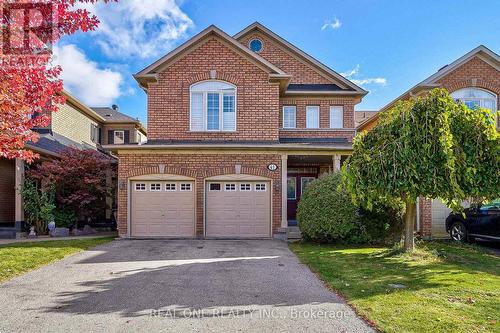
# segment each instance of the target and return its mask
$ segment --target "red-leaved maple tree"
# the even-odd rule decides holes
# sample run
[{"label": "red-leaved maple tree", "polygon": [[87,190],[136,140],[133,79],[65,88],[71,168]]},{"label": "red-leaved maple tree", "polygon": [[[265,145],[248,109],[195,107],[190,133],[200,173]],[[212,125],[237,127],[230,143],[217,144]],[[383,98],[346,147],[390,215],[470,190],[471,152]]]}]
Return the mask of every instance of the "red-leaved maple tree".
[{"label": "red-leaved maple tree", "polygon": [[55,203],[58,209],[69,209],[81,218],[86,217],[95,217],[105,212],[106,206],[106,198],[111,195],[111,191],[113,186],[110,181],[116,173],[116,164],[112,158],[104,154],[94,150],[82,150],[70,147],[60,153],[60,158],[56,159],[48,160],[36,165],[27,171],[27,175],[29,179],[37,180],[42,185],[42,190],[46,190],[51,188],[55,188]]},{"label": "red-leaved maple tree", "polygon": [[[96,29],[99,22],[96,16],[85,9],[77,8],[78,3],[95,3],[99,0],[0,0],[1,43],[0,54],[0,157],[13,158],[20,158],[30,162],[38,156],[24,146],[28,142],[37,142],[38,133],[32,131],[33,127],[45,126],[49,123],[51,112],[57,111],[58,106],[66,101],[62,95],[63,85],[59,77],[61,70],[60,66],[51,66],[51,46],[59,40],[62,36],[72,34],[79,30],[85,32]],[[100,0],[106,3],[112,0]]]}]

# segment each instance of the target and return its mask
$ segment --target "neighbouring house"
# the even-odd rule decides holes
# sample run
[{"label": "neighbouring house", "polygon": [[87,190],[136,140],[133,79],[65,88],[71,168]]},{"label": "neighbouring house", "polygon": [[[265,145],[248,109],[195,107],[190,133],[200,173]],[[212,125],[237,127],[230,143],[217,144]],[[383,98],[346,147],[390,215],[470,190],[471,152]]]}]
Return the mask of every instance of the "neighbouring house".
[{"label": "neighbouring house", "polygon": [[[108,155],[110,154],[102,149],[103,144],[113,143],[117,144],[140,143],[145,142],[147,133],[143,125],[137,120],[120,113],[117,106],[110,108],[90,108],[65,91],[66,103],[60,106],[57,112],[52,113],[50,123],[46,127],[33,129],[41,135],[37,143],[27,143],[26,147],[40,154],[40,160],[57,158],[62,151],[68,147],[75,147],[81,149],[94,149]],[[18,189],[21,185],[24,177],[25,163],[19,159],[15,160],[0,158],[0,238],[12,238],[22,231],[24,218],[22,199]],[[110,218],[112,212],[110,208],[106,213],[106,218]],[[113,199],[109,198],[109,205],[111,209]]]},{"label": "neighbouring house", "polygon": [[286,238],[288,227],[296,225],[297,204],[306,185],[324,173],[340,169],[342,163],[352,150],[352,140],[356,133],[354,108],[367,92],[259,23],[254,23],[232,37],[212,25],[134,76],[147,95],[148,141],[144,144],[111,144],[104,146],[119,157],[118,204],[118,229],[121,237]]},{"label": "neighbouring house", "polygon": [[372,117],[376,115],[378,111],[361,111],[359,110],[355,112],[355,124],[357,128],[360,124],[365,122]]},{"label": "neighbouring house", "polygon": [[[465,104],[470,108],[481,107],[490,109],[497,115],[500,102],[500,56],[489,49],[481,45],[448,65],[444,66],[431,76],[414,86],[399,97],[382,108],[380,112],[388,110],[398,101],[424,95],[433,88],[440,87],[447,89],[452,98]],[[421,198],[418,205],[416,229],[426,238],[446,236],[445,221],[451,211],[440,199],[432,200]],[[362,122],[357,128],[359,132],[372,129],[377,124],[379,116],[376,115]],[[500,128],[499,116],[496,120],[497,128]]]}]

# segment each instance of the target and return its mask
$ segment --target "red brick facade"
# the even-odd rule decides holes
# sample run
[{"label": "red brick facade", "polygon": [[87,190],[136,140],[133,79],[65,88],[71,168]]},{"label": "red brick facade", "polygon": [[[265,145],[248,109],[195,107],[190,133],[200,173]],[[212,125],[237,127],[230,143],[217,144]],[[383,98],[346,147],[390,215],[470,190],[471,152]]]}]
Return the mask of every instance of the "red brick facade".
[{"label": "red brick facade", "polygon": [[[181,140],[185,139],[194,140],[198,139],[207,140],[278,140],[279,87],[275,84],[269,83],[269,74],[236,52],[228,46],[219,38],[211,36],[194,50],[183,57],[160,73],[158,83],[151,84],[148,91],[148,140]],[[237,132],[190,132],[190,112],[189,108],[190,86],[197,82],[210,79],[211,70],[215,71],[216,79],[226,81],[236,86],[237,92],[236,110],[237,118]]]},{"label": "red brick facade", "polygon": [[[130,177],[160,173],[159,164],[165,165],[164,173],[189,177],[195,179],[196,203],[196,235],[202,238],[204,234],[204,188],[206,178],[221,175],[235,174],[235,165],[241,165],[241,174],[265,177],[272,181],[272,230],[273,234],[279,228],[281,220],[281,171],[269,171],[267,167],[271,162],[281,167],[281,155],[269,154],[183,154],[161,154],[149,153],[147,154],[125,154],[119,155],[119,183],[126,185]],[[127,186],[121,185],[118,191],[118,228],[120,236],[127,237],[127,232],[128,197]]]},{"label": "red brick facade", "polygon": [[269,61],[288,74],[293,75],[290,83],[299,84],[309,84],[313,83],[318,84],[325,84],[334,83],[331,78],[329,79],[322,75],[317,71],[311,68],[311,64],[306,64],[304,60],[299,60],[300,58],[262,33],[256,32],[252,32],[239,39],[242,44],[248,47],[249,43],[252,39],[260,39],[263,43],[263,50],[258,54]]}]

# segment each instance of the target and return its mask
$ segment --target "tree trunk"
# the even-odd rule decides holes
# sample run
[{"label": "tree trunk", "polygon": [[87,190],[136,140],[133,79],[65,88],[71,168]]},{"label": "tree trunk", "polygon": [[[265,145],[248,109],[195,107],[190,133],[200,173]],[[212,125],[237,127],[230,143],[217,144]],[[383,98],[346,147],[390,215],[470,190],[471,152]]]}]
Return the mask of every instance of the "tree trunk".
[{"label": "tree trunk", "polygon": [[407,252],[413,251],[414,247],[414,224],[416,217],[416,201],[406,201],[406,210],[404,219],[405,221],[405,236],[404,245]]}]

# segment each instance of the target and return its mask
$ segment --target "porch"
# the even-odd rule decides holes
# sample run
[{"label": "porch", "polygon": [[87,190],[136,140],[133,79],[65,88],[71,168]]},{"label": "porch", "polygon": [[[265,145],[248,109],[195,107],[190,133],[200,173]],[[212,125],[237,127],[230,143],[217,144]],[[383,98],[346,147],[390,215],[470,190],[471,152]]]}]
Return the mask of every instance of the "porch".
[{"label": "porch", "polygon": [[349,155],[345,154],[330,154],[320,155],[282,155],[282,216],[281,229],[288,232],[289,238],[300,237],[296,215],[298,204],[303,193],[310,182],[326,174],[339,171],[342,165]]}]

